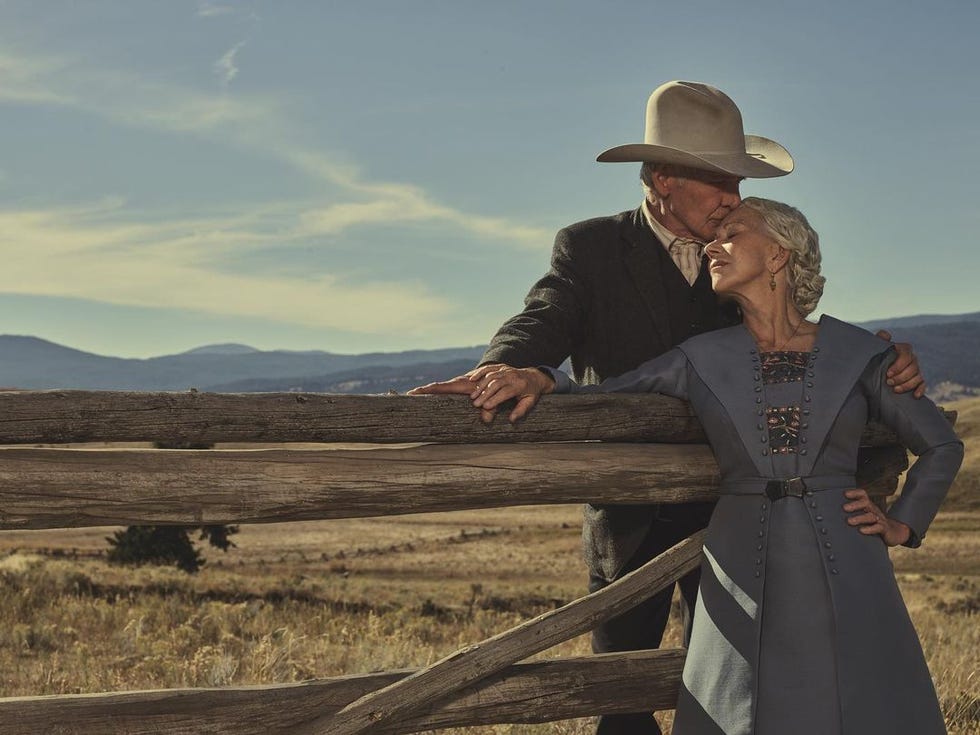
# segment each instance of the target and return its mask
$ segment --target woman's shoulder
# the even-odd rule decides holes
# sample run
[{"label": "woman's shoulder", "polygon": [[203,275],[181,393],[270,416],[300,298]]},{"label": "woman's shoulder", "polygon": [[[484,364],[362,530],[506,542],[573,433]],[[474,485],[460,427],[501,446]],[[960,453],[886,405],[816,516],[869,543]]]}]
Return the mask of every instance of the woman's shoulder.
[{"label": "woman's shoulder", "polygon": [[837,336],[847,336],[853,339],[866,339],[870,338],[882,342],[886,342],[868,330],[856,324],[840,319],[828,314],[822,314],[817,322],[818,326],[822,329],[826,329]]},{"label": "woman's shoulder", "polygon": [[690,337],[676,347],[689,357],[705,353],[734,350],[750,350],[755,346],[748,332],[742,325],[738,324],[734,326],[711,331]]},{"label": "woman's shoulder", "polygon": [[872,355],[887,351],[891,346],[891,342],[881,338],[866,329],[855,324],[844,321],[827,314],[823,314],[818,321],[819,329],[817,340],[817,345],[843,352],[854,350]]},{"label": "woman's shoulder", "polygon": [[[855,360],[867,362],[872,357],[887,351],[891,348],[891,343],[854,324],[823,314],[817,322],[818,329],[814,349],[815,353],[823,352],[826,357],[832,356],[845,361]],[[721,359],[726,355],[741,353],[756,354],[756,344],[745,327],[741,324],[708,332],[691,337],[677,346],[692,361]]]}]

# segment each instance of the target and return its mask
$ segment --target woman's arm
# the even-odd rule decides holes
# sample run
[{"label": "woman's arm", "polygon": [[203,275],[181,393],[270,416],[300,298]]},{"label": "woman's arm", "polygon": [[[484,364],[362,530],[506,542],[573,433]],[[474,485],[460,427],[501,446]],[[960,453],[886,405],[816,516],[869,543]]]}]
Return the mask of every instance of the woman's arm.
[{"label": "woman's arm", "polygon": [[[887,384],[887,372],[894,359],[894,351],[890,350],[872,362],[861,381],[867,397],[871,416],[895,431],[899,438],[918,458],[908,471],[901,496],[889,509],[886,519],[875,519],[887,529],[887,521],[905,524],[911,532],[907,540],[898,542],[914,547],[920,545],[930,524],[935,516],[961,464],[963,456],[963,445],[942,413],[930,399],[914,399],[911,393],[896,394]],[[858,510],[848,507],[860,501],[843,506],[848,510]]]},{"label": "woman's arm", "polygon": [[541,368],[549,373],[555,381],[554,393],[598,393],[627,392],[631,393],[650,392],[666,394],[686,400],[688,396],[688,361],[683,351],[676,347],[667,352],[643,363],[636,368],[616,377],[609,378],[596,385],[581,386],[574,382],[567,374],[553,368]]},{"label": "woman's arm", "polygon": [[509,366],[489,365],[470,373],[473,389],[470,393],[474,405],[482,410],[484,420],[492,419],[494,411],[502,403],[510,399],[517,399],[517,404],[508,418],[512,422],[521,418],[536,404],[541,395],[553,392],[562,393],[656,392],[687,399],[687,359],[683,352],[675,348],[660,356],[644,363],[637,368],[620,376],[606,380],[597,385],[580,386],[562,371],[550,367],[532,368],[514,368]]}]

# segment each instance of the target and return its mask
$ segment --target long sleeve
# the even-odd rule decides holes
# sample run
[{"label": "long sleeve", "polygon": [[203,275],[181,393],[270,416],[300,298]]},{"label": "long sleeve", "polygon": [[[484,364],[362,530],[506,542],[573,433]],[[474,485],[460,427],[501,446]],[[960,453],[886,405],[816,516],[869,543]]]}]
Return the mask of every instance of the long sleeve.
[{"label": "long sleeve", "polygon": [[925,398],[915,399],[911,393],[897,394],[886,384],[885,373],[896,356],[892,350],[871,362],[862,379],[869,401],[871,415],[895,431],[902,442],[918,457],[908,471],[901,496],[889,509],[888,516],[908,525],[914,533],[910,546],[919,546],[937,512],[961,464],[964,452],[963,445],[946,419],[933,402]]},{"label": "long sleeve", "polygon": [[578,385],[565,372],[549,367],[542,367],[555,379],[555,393],[599,393],[622,392],[638,393],[643,392],[660,393],[687,400],[689,379],[688,361],[684,351],[674,348],[660,356],[647,361],[635,369],[616,377],[605,380],[597,385]]},{"label": "long sleeve", "polygon": [[570,354],[574,345],[580,342],[588,299],[587,279],[577,266],[572,237],[566,227],[556,235],[549,272],[533,286],[526,297],[524,310],[504,323],[492,339],[480,363],[500,362],[517,367],[528,367],[541,364],[558,367]]}]

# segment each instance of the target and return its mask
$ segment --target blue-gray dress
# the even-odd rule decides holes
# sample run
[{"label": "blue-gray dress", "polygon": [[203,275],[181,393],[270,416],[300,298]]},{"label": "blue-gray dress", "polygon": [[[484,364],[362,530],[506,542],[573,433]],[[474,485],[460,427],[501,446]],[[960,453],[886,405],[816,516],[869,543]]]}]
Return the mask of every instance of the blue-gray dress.
[{"label": "blue-gray dress", "polygon": [[896,583],[886,547],[879,535],[865,535],[846,523],[844,490],[853,488],[860,437],[869,417],[882,421],[919,457],[908,473],[902,496],[889,508],[889,516],[908,524],[914,533],[909,545],[920,544],[962,460],[963,445],[932,402],[894,393],[883,380],[894,353],[887,342],[853,326],[824,315],[812,353],[760,353],[743,325],[701,335],[628,373],[595,386],[579,387],[555,370],[557,392],[615,391],[664,393],[689,400],[704,427],[722,474],[721,496],[708,527],[697,607],[674,723],[674,735],[877,735],[945,733],[944,723],[922,651]]}]

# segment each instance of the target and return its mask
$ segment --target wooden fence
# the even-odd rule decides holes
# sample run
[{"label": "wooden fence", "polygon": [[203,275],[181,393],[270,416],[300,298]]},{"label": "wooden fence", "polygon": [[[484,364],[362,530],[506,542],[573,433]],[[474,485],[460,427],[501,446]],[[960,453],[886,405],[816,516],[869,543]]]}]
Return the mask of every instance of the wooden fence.
[{"label": "wooden fence", "polygon": [[[50,391],[0,393],[0,497],[0,530],[114,525],[261,523],[555,503],[672,503],[713,499],[720,477],[697,420],[683,401],[655,395],[548,396],[525,422],[512,426],[503,417],[486,427],[463,397],[346,396],[315,394],[231,394]],[[0,733],[407,733],[430,729],[512,722],[545,722],[604,713],[672,708],[685,655],[682,650],[642,651],[520,663],[526,658],[588,630],[664,588],[699,563],[701,534],[688,539],[615,584],[456,653],[420,671],[394,671],[278,685],[0,698]],[[871,424],[864,436],[858,481],[880,498],[892,493],[908,459],[892,433]],[[400,445],[373,449],[182,450],[42,448],[23,445],[145,441],[203,443],[359,443]]]}]

